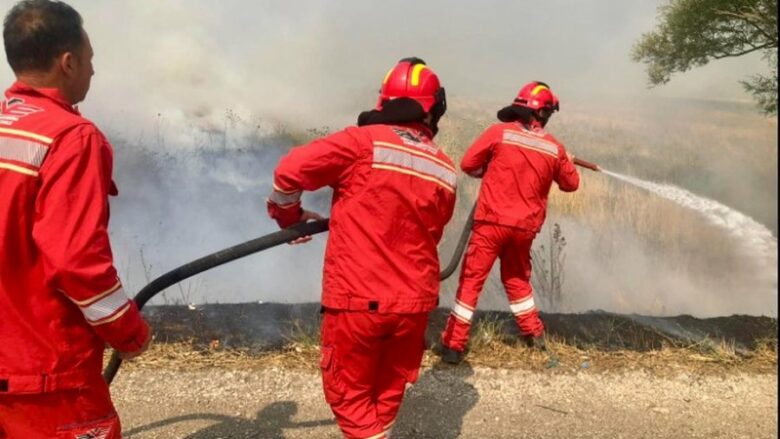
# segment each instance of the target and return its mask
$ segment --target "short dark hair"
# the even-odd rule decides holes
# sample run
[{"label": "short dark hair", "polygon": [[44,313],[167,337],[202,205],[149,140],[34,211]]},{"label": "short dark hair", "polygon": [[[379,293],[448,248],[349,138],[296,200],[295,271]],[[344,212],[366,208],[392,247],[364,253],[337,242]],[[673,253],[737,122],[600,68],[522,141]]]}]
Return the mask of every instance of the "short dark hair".
[{"label": "short dark hair", "polygon": [[66,52],[80,50],[84,43],[82,29],[83,20],[79,13],[69,5],[60,1],[44,0],[23,0],[16,4],[7,14],[4,21],[3,36],[6,55],[9,64],[15,73],[30,71],[46,71],[51,67],[55,58]]}]

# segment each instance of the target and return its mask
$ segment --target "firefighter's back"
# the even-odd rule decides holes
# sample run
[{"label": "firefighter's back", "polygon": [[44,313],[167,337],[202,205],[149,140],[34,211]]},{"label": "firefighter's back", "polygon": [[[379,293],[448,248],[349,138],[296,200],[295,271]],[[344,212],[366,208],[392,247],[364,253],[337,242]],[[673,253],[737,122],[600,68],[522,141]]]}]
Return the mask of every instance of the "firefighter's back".
[{"label": "firefighter's back", "polygon": [[13,87],[0,109],[0,230],[0,330],[5,340],[0,345],[0,377],[11,381],[9,385],[25,386],[39,379],[41,373],[66,381],[72,376],[74,382],[82,381],[83,376],[100,372],[102,357],[90,353],[102,351],[103,344],[86,323],[78,307],[72,303],[47,280],[45,261],[35,242],[34,223],[41,207],[37,202],[47,161],[53,154],[63,154],[59,140],[63,134],[80,126],[92,126],[87,120],[65,110],[49,100],[26,93],[15,94]]},{"label": "firefighter's back", "polygon": [[565,151],[562,145],[541,128],[529,129],[517,122],[496,124],[489,129],[493,140],[492,155],[483,177],[475,219],[537,232],[545,221],[548,195],[553,181],[557,181]]},{"label": "firefighter's back", "polygon": [[361,153],[344,184],[335,188],[331,219],[331,232],[326,253],[323,286],[323,305],[329,308],[406,313],[430,311],[437,305],[439,286],[439,263],[437,245],[454,208],[456,184],[456,173],[452,161],[430,138],[425,130],[412,126],[371,125],[348,129],[361,145]]}]

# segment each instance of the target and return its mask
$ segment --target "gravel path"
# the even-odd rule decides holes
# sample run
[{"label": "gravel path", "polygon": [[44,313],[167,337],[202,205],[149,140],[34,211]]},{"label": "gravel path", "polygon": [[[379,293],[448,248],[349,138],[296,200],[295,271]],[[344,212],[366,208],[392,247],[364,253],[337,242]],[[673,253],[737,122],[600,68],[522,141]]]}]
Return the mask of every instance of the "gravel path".
[{"label": "gravel path", "polygon": [[[754,374],[732,374],[721,376],[700,376],[683,374],[670,378],[637,371],[602,373],[587,371],[572,374],[464,367],[454,368],[425,368],[417,385],[408,391],[393,438],[400,438],[655,438],[777,438],[778,375]],[[284,439],[341,437],[321,394],[319,375],[312,372],[271,367],[262,371],[218,369],[180,372],[168,369],[135,368],[120,372],[112,388],[122,419],[126,439],[179,438],[193,439],[242,438]]]}]

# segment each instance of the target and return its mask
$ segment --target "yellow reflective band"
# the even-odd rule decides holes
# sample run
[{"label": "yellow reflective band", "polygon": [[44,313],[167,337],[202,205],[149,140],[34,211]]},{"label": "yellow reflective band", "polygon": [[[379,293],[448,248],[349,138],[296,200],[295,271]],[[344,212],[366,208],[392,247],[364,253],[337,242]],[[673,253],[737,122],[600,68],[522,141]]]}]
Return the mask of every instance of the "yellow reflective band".
[{"label": "yellow reflective band", "polygon": [[394,68],[389,70],[384,78],[383,83],[384,84],[386,84],[390,76],[394,69]]},{"label": "yellow reflective band", "polygon": [[35,177],[39,175],[37,171],[30,170],[26,168],[18,166],[8,163],[4,163],[0,162],[0,169],[5,169],[19,173]]},{"label": "yellow reflective band", "polygon": [[437,178],[433,177],[417,172],[407,169],[396,166],[374,163],[371,168],[379,169],[396,172],[404,174],[413,176],[437,184],[448,191],[453,193],[455,192],[455,188],[442,181]]},{"label": "yellow reflective band", "polygon": [[14,135],[27,138],[35,140],[39,142],[47,144],[47,145],[52,143],[54,139],[34,133],[15,129],[5,128],[0,128],[0,134],[7,134]]},{"label": "yellow reflective band", "polygon": [[452,171],[452,172],[456,172],[456,169],[452,166],[440,159],[431,155],[404,147],[403,146],[391,143],[379,141],[373,141],[374,146],[383,146],[404,151],[409,153],[415,155],[429,159]]},{"label": "yellow reflective band", "polygon": [[549,90],[548,87],[547,87],[543,85],[538,85],[532,90],[531,95],[534,96],[542,90],[546,90],[545,89]]},{"label": "yellow reflective band", "polygon": [[427,68],[427,66],[423,64],[415,64],[412,71],[411,84],[413,86],[419,86],[420,78],[421,71]]}]

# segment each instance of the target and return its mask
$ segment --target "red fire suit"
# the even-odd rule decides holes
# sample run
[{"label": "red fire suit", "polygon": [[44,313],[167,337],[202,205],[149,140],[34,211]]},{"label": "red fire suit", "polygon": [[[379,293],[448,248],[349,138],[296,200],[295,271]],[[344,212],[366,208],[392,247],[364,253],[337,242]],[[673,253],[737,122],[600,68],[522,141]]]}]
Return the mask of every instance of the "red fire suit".
[{"label": "red fire suit", "polygon": [[461,352],[465,349],[473,313],[476,308],[480,292],[496,258],[501,259],[501,278],[510,302],[510,307],[522,334],[530,336],[540,336],[544,329],[534,302],[530,278],[532,270],[530,258],[531,243],[545,221],[548,193],[554,180],[562,191],[575,191],[579,184],[579,175],[574,165],[569,159],[563,146],[540,127],[527,127],[517,122],[495,124],[487,129],[466,152],[461,163],[462,170],[471,176],[483,179],[478,197],[474,225],[462,267],[455,303],[442,336],[442,344],[450,349]]},{"label": "red fire suit", "polygon": [[125,295],[113,264],[107,231],[108,217],[108,196],[118,193],[112,181],[112,149],[104,136],[54,89],[35,89],[18,82],[8,89],[0,113],[0,283],[0,437],[34,439],[68,437],[120,438],[119,421],[101,374],[104,348],[106,343],[120,351],[137,351],[146,340],[149,329],[131,300]]},{"label": "red fire suit", "polygon": [[293,150],[281,160],[275,172],[274,189],[268,201],[269,214],[284,228],[301,219],[300,192],[314,190],[327,185],[334,189],[323,277],[322,303],[325,311],[322,327],[321,366],[325,396],[345,436],[349,438],[383,438],[395,419],[407,384],[416,380],[424,350],[424,333],[429,312],[437,306],[439,287],[439,264],[437,245],[454,209],[456,182],[456,171],[450,158],[433,142],[427,127],[417,124],[400,126],[374,125],[351,127]]}]

